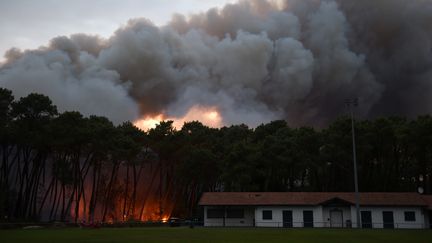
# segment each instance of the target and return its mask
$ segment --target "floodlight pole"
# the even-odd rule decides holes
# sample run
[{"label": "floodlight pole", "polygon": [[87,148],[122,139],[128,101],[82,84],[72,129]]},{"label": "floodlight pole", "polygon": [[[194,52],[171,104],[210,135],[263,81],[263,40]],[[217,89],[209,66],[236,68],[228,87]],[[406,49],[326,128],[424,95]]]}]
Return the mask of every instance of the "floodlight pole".
[{"label": "floodlight pole", "polygon": [[354,115],[353,107],[359,106],[358,105],[358,100],[357,98],[355,99],[347,100],[346,103],[350,110],[351,119],[352,135],[353,158],[354,179],[355,192],[355,196],[356,216],[356,220],[357,228],[361,228],[360,209],[359,202],[360,200],[358,186],[358,174],[357,169],[356,148],[355,140]]}]

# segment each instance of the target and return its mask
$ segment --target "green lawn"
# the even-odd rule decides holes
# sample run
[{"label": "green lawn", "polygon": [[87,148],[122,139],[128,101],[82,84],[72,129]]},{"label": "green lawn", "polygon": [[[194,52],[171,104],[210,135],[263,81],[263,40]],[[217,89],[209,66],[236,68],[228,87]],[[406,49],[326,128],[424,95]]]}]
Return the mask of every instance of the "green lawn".
[{"label": "green lawn", "polygon": [[367,243],[380,242],[387,242],[396,243],[400,242],[427,243],[432,243],[432,230],[354,230],[332,229],[281,229],[241,228],[196,228],[192,229],[183,227],[177,228],[159,227],[161,228],[134,228],[112,229],[50,229],[28,230],[0,230],[0,242],[5,243],[64,243],[95,242],[113,243],[144,242],[243,242],[251,243],[254,242],[293,242],[297,243],[310,242],[336,243],[363,242]]}]

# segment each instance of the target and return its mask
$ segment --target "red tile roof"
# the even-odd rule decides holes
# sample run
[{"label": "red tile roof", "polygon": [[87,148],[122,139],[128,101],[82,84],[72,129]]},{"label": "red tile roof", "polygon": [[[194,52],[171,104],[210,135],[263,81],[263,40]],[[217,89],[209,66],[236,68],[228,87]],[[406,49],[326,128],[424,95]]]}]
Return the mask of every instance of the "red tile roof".
[{"label": "red tile roof", "polygon": [[[203,194],[199,202],[199,205],[207,206],[216,205],[289,205],[319,205],[333,199],[339,199],[355,205],[355,194],[351,192],[208,192]],[[398,193],[376,192],[362,192],[360,195],[360,205],[365,205],[408,206],[428,206],[428,203],[422,198],[425,197],[417,193]],[[430,206],[432,206],[432,197],[431,202]]]}]

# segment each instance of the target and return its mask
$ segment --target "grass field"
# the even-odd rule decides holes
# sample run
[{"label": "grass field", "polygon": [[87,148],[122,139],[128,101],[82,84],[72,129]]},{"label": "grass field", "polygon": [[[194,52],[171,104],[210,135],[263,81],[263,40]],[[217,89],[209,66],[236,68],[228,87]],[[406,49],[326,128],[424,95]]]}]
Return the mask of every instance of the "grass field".
[{"label": "grass field", "polygon": [[289,242],[302,243],[311,242],[334,243],[363,243],[386,242],[397,243],[401,242],[418,243],[432,243],[432,230],[354,230],[332,229],[293,229],[223,228],[195,228],[193,229],[181,227],[177,228],[159,227],[161,228],[130,228],[108,229],[50,229],[28,230],[0,230],[0,242],[5,243],[77,243],[84,242],[88,243],[93,242],[109,243],[150,242],[242,242],[248,243],[259,242]]}]

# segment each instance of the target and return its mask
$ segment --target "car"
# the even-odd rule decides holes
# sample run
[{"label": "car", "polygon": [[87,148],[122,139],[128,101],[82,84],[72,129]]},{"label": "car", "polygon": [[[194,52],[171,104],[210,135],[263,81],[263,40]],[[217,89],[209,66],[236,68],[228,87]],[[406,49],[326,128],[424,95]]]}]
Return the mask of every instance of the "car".
[{"label": "car", "polygon": [[172,227],[177,227],[181,226],[181,224],[185,221],[179,218],[173,217],[169,219],[168,222],[169,226]]}]

